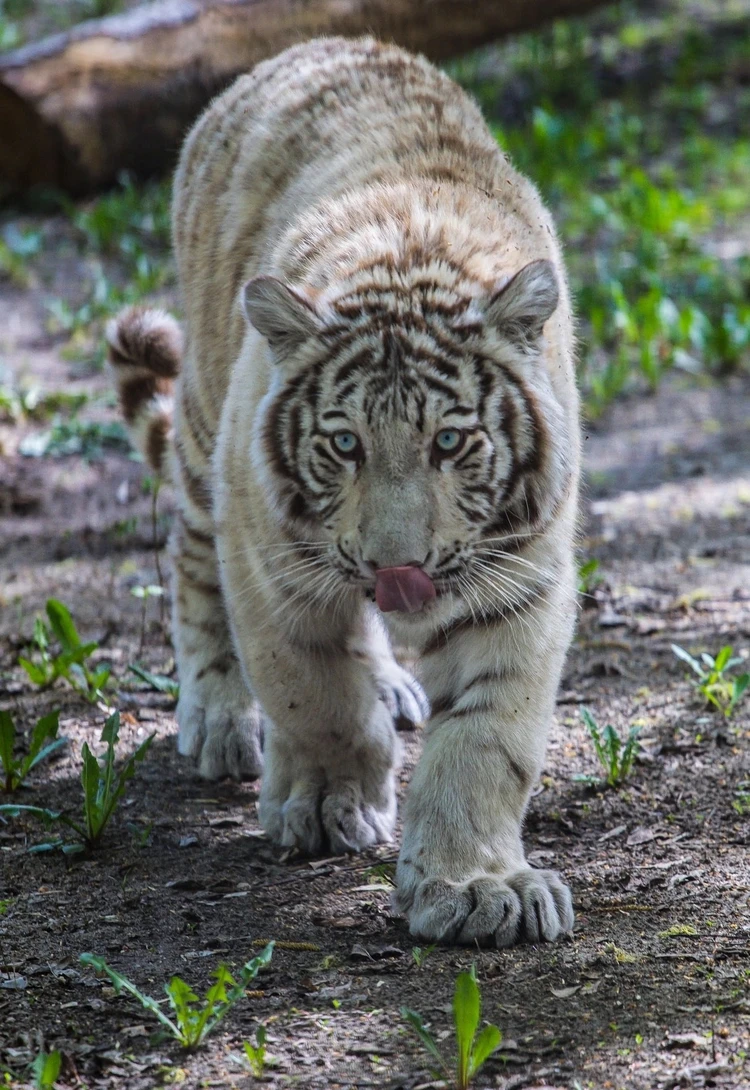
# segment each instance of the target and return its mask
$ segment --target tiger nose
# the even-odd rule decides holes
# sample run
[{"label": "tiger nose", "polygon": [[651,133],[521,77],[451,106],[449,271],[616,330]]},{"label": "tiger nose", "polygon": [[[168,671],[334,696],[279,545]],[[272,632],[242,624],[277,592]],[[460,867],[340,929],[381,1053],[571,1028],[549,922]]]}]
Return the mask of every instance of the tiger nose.
[{"label": "tiger nose", "polygon": [[395,568],[414,568],[423,569],[429,554],[422,560],[413,560],[393,562],[389,557],[387,563],[377,559],[364,559],[364,563],[368,566],[374,575],[380,570]]}]

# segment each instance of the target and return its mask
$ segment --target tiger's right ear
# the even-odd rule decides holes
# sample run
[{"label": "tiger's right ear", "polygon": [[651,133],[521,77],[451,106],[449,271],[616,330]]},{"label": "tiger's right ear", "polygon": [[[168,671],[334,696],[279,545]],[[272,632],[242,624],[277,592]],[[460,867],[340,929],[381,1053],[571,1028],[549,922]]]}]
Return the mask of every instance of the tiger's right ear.
[{"label": "tiger's right ear", "polygon": [[301,291],[291,287],[275,277],[261,275],[250,280],[244,285],[242,297],[244,312],[251,325],[266,338],[275,355],[281,359],[289,355],[321,329],[321,325],[310,299]]}]

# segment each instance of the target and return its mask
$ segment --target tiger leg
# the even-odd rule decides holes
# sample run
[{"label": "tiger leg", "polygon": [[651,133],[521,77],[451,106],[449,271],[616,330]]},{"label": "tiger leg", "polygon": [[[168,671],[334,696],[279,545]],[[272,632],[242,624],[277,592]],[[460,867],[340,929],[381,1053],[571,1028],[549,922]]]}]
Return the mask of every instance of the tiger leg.
[{"label": "tiger leg", "polygon": [[[425,680],[433,711],[422,755],[411,783],[406,806],[404,838],[397,869],[396,907],[408,917],[412,934],[426,940],[507,946],[521,940],[552,940],[573,927],[572,895],[555,872],[533,869],[526,863],[521,838],[522,820],[529,796],[541,769],[561,669],[570,631],[560,632],[558,603],[541,599],[522,627],[517,618],[499,617],[494,625],[456,631],[440,649],[425,657]],[[503,627],[515,624],[520,629],[512,640],[504,638]]]},{"label": "tiger leg", "polygon": [[219,575],[210,487],[210,463],[206,447],[194,422],[196,411],[186,411],[187,396],[183,390],[176,430],[173,472],[179,507],[171,539],[174,579],[173,629],[180,688],[177,710],[179,752],[196,760],[200,776],[213,780],[229,776],[239,780],[258,778],[262,769],[261,738],[261,711],[243,675],[230,630]]},{"label": "tiger leg", "polygon": [[260,822],[274,842],[313,855],[326,848],[336,853],[357,851],[391,839],[396,819],[395,772],[401,749],[390,712],[368,662],[348,649],[326,617],[317,630],[328,635],[309,643],[291,642],[286,633],[256,614],[251,625],[238,622],[248,673],[264,710],[264,772],[259,805]]},{"label": "tiger leg", "polygon": [[380,615],[374,606],[367,605],[364,611],[361,630],[348,641],[347,648],[351,655],[368,664],[380,696],[397,725],[411,724],[410,729],[427,720],[429,713],[429,703],[421,685],[395,658],[387,631]]}]

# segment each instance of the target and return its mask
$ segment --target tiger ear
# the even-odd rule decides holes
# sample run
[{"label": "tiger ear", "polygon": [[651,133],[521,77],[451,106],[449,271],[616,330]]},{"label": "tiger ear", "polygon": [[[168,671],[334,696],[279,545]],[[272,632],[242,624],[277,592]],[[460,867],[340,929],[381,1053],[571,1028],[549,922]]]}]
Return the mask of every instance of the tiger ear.
[{"label": "tiger ear", "polygon": [[242,299],[244,312],[251,325],[266,338],[275,355],[282,358],[290,354],[320,329],[320,324],[312,304],[303,292],[288,285],[273,276],[256,276],[244,285]]},{"label": "tiger ear", "polygon": [[528,264],[493,294],[485,313],[485,320],[505,336],[522,347],[533,347],[540,337],[545,323],[556,309],[559,301],[559,285],[553,265],[549,260],[541,259]]}]

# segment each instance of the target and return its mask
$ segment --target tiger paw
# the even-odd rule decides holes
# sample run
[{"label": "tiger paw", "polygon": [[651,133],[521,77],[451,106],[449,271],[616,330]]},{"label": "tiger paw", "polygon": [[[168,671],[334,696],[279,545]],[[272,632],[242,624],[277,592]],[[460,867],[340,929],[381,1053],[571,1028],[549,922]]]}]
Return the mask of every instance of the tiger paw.
[{"label": "tiger paw", "polygon": [[380,698],[386,705],[397,726],[411,729],[429,718],[430,710],[429,702],[421,686],[411,673],[399,665],[395,660],[380,663],[374,677]]},{"label": "tiger paw", "polygon": [[176,714],[179,728],[178,741],[178,753],[195,759],[200,777],[209,780],[219,780],[228,776],[239,781],[256,779],[261,775],[263,764],[261,745],[262,721],[259,707],[248,697],[246,689],[241,695],[230,694],[204,693],[186,687],[181,689]]},{"label": "tiger paw", "polygon": [[412,861],[399,860],[394,906],[409,918],[410,934],[423,940],[451,944],[476,944],[506,947],[522,942],[554,941],[573,928],[574,916],[570,891],[555,872],[522,868],[504,876],[487,873],[475,876],[464,882],[449,881],[438,876],[420,876]]}]

